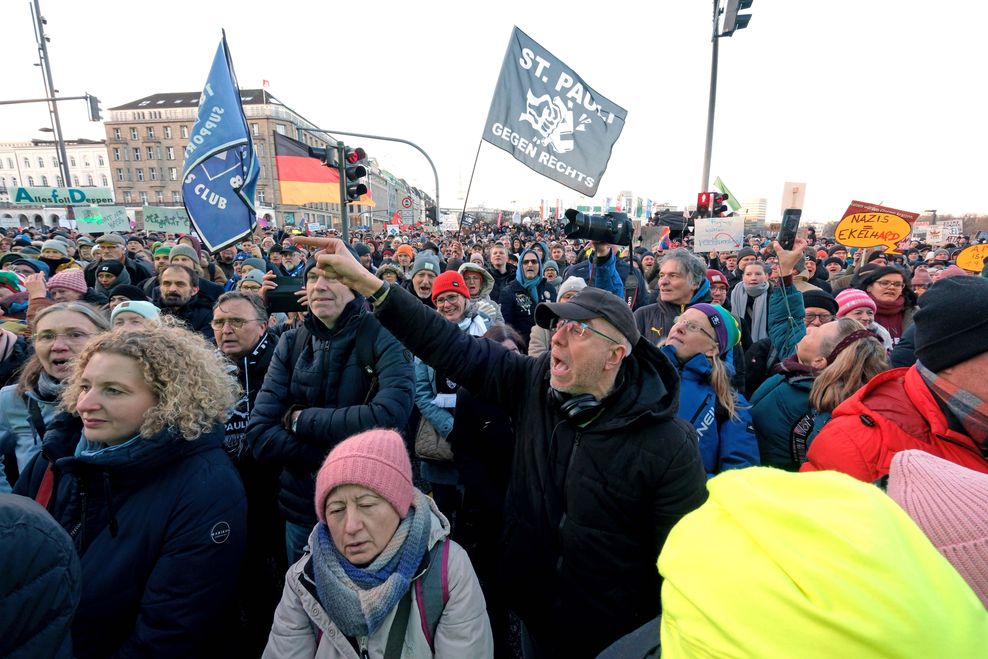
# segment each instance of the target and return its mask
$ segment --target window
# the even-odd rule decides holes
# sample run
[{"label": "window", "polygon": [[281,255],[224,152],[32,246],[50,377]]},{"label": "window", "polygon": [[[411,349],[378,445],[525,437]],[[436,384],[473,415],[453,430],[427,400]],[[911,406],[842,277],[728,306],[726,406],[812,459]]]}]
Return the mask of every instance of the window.
[{"label": "window", "polygon": [[53,157],[51,159],[51,167],[55,169],[59,169],[57,168],[59,167],[57,158]]},{"label": "window", "polygon": [[73,176],[73,186],[76,187],[80,187],[79,179],[78,176]]},{"label": "window", "polygon": [[116,169],[117,175],[117,181],[122,182],[125,180],[124,177],[124,171],[121,167]]},{"label": "window", "polygon": [[101,175],[101,184],[104,188],[108,186],[108,180],[106,176],[107,175]]},{"label": "window", "polygon": [[276,124],[276,131],[281,134],[284,135],[286,134],[286,130],[284,125],[280,124]]},{"label": "window", "polygon": [[[63,180],[61,176],[57,176],[56,179],[56,184],[59,188],[63,186]],[[15,184],[16,186],[16,181]]]},{"label": "window", "polygon": [[148,196],[146,192],[140,192],[139,195],[141,203],[145,205],[148,203]]},{"label": "window", "polygon": [[24,167],[27,168],[25,169],[30,168],[30,162],[29,158],[25,157],[23,159]]},{"label": "window", "polygon": [[177,173],[177,168],[173,167],[172,167],[170,168],[169,169],[169,180],[174,181],[178,180]]},{"label": "window", "polygon": [[114,161],[120,161],[121,157],[120,148],[114,146],[113,151],[113,157]]},{"label": "window", "polygon": [[130,130],[131,139],[135,140],[139,139],[138,133],[138,129],[134,127],[131,127]]},{"label": "window", "polygon": [[121,132],[120,128],[113,128],[113,138],[116,140],[121,140],[122,138]]},{"label": "window", "polygon": [[128,204],[132,202],[132,193],[129,191],[124,191],[123,195],[124,199],[124,202]]},{"label": "window", "polygon": [[188,127],[183,125],[180,130],[181,138],[184,139],[188,139],[189,134],[188,129]]},{"label": "window", "polygon": [[252,130],[252,134],[256,137],[259,133],[259,124],[255,123],[251,124]]},{"label": "window", "polygon": [[38,157],[38,167],[43,169],[45,167],[44,160],[42,157]]},{"label": "window", "polygon": [[147,160],[154,160],[154,151],[153,147],[147,147],[146,150]]},{"label": "window", "polygon": [[141,152],[140,147],[134,147],[133,150],[133,160],[136,161],[140,161],[141,159]]},{"label": "window", "polygon": [[[7,158],[6,160],[7,164],[7,168],[12,170],[14,169],[14,165],[13,160],[12,158]],[[56,166],[58,165],[54,165],[52,166]]]},{"label": "window", "polygon": [[156,203],[159,204],[163,204],[164,202],[164,193],[160,190],[156,192]]},{"label": "window", "polygon": [[148,126],[147,129],[147,135],[148,139],[155,139],[155,131],[153,126]]},{"label": "window", "polygon": [[13,187],[17,187],[18,185],[18,181],[16,177],[12,177],[12,185]]},{"label": "window", "polygon": [[99,167],[105,166],[105,160],[102,155],[98,155],[97,159],[98,165]]},{"label": "window", "polygon": [[165,126],[163,129],[165,139],[172,139],[172,130],[170,126]]},{"label": "window", "polygon": [[6,187],[6,178],[4,177],[0,177],[0,189],[5,189]]},{"label": "window", "polygon": [[265,202],[265,194],[264,190],[257,190],[256,195],[258,205],[259,204],[264,204]]},{"label": "window", "polygon": [[177,204],[181,203],[181,197],[180,192],[174,191],[172,193],[172,203]]},{"label": "window", "polygon": [[42,175],[41,180],[41,184],[43,187],[47,187],[49,185],[48,181],[48,177],[44,175]]},{"label": "window", "polygon": [[70,165],[71,167],[75,167],[77,165],[76,160],[74,156],[70,156]]},{"label": "window", "polygon": [[87,186],[93,187],[95,184],[94,179],[92,175],[88,175],[87,178]]},{"label": "window", "polygon": [[141,182],[145,180],[144,170],[143,168],[139,168],[136,170],[137,174],[137,180]]},{"label": "window", "polygon": [[175,160],[175,152],[174,147],[169,146],[166,149],[167,160]]},{"label": "window", "polygon": [[149,169],[149,176],[150,180],[154,181],[158,180],[158,169],[155,167]]},{"label": "window", "polygon": [[27,176],[28,186],[33,187],[34,185],[34,180],[33,176]]}]

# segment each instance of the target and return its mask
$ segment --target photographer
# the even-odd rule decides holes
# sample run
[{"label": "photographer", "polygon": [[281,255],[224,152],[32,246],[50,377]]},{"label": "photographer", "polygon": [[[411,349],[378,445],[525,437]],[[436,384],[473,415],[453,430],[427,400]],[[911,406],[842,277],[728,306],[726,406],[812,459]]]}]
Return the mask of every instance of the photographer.
[{"label": "photographer", "polygon": [[676,418],[679,380],[669,361],[640,336],[628,305],[614,295],[588,287],[568,303],[539,304],[535,316],[540,326],[555,328],[550,353],[537,359],[515,353],[492,341],[472,337],[417,303],[408,292],[386,284],[360,266],[340,240],[300,238],[301,243],[326,250],[317,257],[317,269],[372,301],[379,322],[418,357],[476,395],[492,401],[510,415],[516,425],[515,458],[508,489],[501,559],[502,579],[510,604],[524,622],[523,642],[527,656],[591,656],[660,614],[660,582],[655,563],[671,527],[706,499],[705,475],[692,428]]},{"label": "photographer", "polygon": [[[611,292],[623,299],[633,298],[631,309],[637,309],[649,303],[651,297],[640,269],[636,268],[632,270],[627,260],[618,257],[619,247],[608,243],[591,241],[593,251],[587,259],[568,268],[565,272],[564,280],[572,276],[580,277],[590,286]],[[625,286],[630,272],[634,272],[636,285],[634,291]]]}]

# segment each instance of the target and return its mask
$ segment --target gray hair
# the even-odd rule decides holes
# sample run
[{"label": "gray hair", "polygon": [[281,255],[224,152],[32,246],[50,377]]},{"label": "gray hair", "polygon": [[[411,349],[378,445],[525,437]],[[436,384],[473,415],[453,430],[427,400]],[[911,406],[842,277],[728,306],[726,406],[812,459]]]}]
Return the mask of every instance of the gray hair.
[{"label": "gray hair", "polygon": [[659,262],[659,269],[666,263],[673,260],[678,261],[692,289],[698,289],[706,278],[706,266],[701,260],[685,248],[677,248],[665,254]]},{"label": "gray hair", "polygon": [[242,300],[248,302],[254,310],[257,320],[266,322],[268,319],[268,312],[264,301],[256,294],[245,293],[240,291],[229,291],[221,295],[217,300],[213,307],[214,311],[221,305],[227,302],[238,300]]}]

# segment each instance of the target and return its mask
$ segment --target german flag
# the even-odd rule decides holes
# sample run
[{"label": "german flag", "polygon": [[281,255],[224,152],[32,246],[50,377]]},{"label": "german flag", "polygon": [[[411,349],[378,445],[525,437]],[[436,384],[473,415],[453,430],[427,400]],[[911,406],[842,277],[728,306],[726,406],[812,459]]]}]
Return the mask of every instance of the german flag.
[{"label": "german flag", "polygon": [[[275,132],[275,157],[282,205],[302,205],[310,203],[340,203],[339,176],[337,169],[324,166],[319,159],[310,156],[308,145]],[[376,206],[369,193],[349,205]]]}]

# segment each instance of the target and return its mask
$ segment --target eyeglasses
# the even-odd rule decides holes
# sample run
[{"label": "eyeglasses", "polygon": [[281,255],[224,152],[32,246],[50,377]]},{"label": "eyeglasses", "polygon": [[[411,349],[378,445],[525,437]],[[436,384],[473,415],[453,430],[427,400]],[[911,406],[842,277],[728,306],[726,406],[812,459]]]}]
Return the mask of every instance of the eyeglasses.
[{"label": "eyeglasses", "polygon": [[874,282],[884,288],[903,289],[905,285],[903,282],[899,282],[886,280],[879,280]]},{"label": "eyeglasses", "polygon": [[242,329],[248,322],[263,322],[258,319],[228,318],[214,318],[210,323],[212,328],[218,330],[223,328],[227,323],[235,330]]},{"label": "eyeglasses", "polygon": [[675,322],[674,326],[677,325],[684,327],[689,333],[702,333],[716,343],[717,343],[717,339],[695,322],[688,320],[680,319]]},{"label": "eyeglasses", "polygon": [[815,322],[815,321],[819,321],[821,324],[829,322],[835,318],[832,314],[812,314],[808,313],[804,315],[806,323],[811,324]]},{"label": "eyeglasses", "polygon": [[88,333],[76,330],[71,330],[63,333],[59,333],[52,331],[45,331],[34,334],[33,337],[35,345],[52,345],[58,338],[62,338],[66,343],[76,344],[83,343],[89,339],[92,335]]},{"label": "eyeglasses", "polygon": [[240,291],[259,291],[262,287],[261,285],[254,283],[247,284],[243,282],[240,286]]},{"label": "eyeglasses", "polygon": [[434,302],[435,302],[436,306],[444,306],[448,304],[452,305],[456,303],[458,298],[463,298],[463,296],[456,294],[449,295],[436,298]]},{"label": "eyeglasses", "polygon": [[615,344],[619,344],[618,341],[583,322],[569,319],[563,319],[556,317],[550,323],[550,330],[554,332],[568,330],[571,334],[581,338],[585,338],[587,330]]},{"label": "eyeglasses", "polygon": [[538,261],[536,260],[530,260],[526,259],[522,261],[523,266],[524,265],[538,265]]},{"label": "eyeglasses", "polygon": [[928,284],[913,284],[912,287],[914,289],[921,289],[925,290],[929,288],[931,286]]}]

